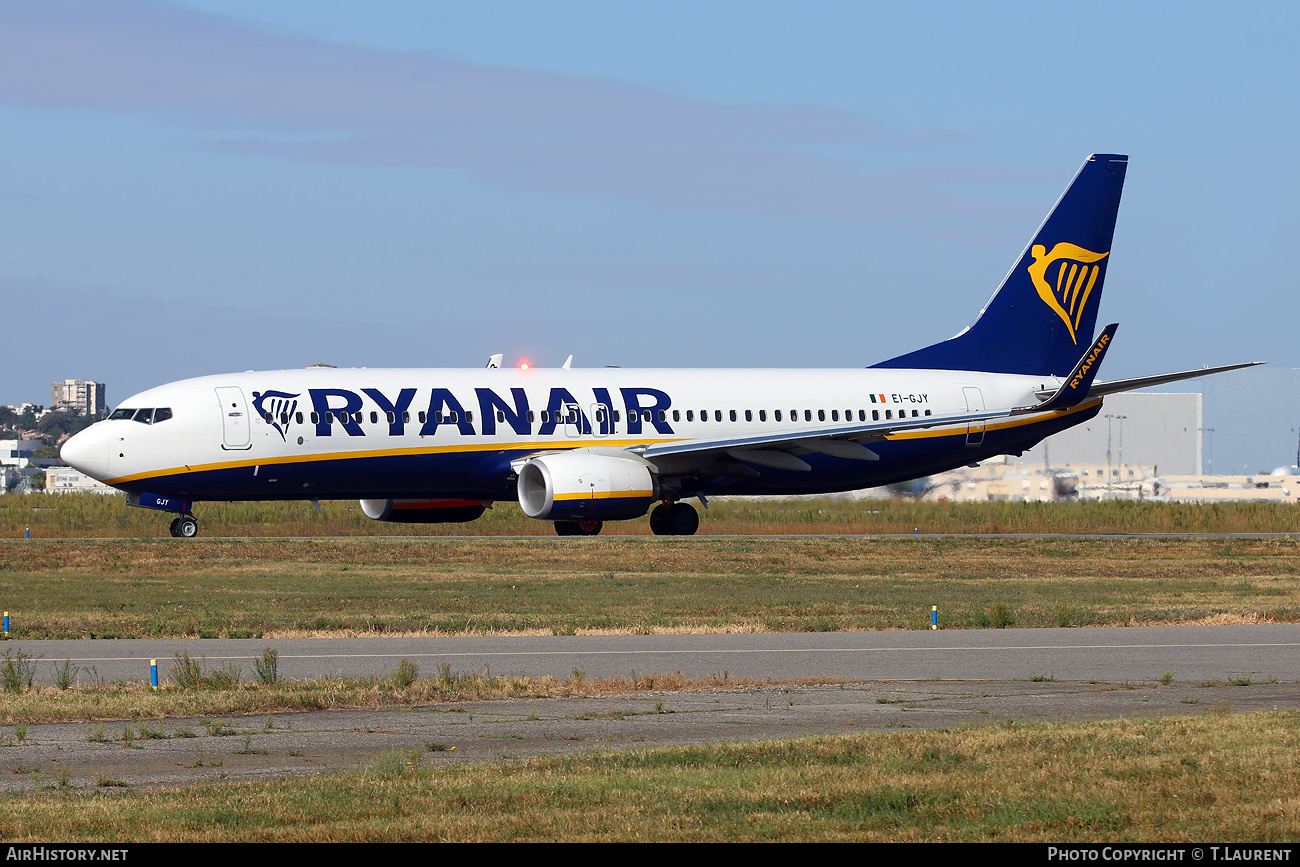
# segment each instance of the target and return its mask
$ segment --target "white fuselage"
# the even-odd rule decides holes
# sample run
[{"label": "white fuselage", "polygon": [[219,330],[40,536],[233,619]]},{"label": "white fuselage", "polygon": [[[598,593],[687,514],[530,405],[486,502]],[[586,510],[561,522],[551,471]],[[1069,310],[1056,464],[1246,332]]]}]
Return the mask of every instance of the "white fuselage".
[{"label": "white fuselage", "polygon": [[[769,466],[721,485],[720,492],[783,493],[846,490],[923,475],[1008,450],[1082,420],[1092,413],[1050,413],[978,424],[941,424],[942,418],[1034,404],[1036,392],[1057,387],[1059,378],[960,371],[869,369],[827,370],[513,369],[310,369],[207,376],[143,391],[123,402],[115,415],[142,409],[170,409],[170,416],[150,423],[122,416],[95,424],[65,445],[64,459],[96,478],[129,491],[147,491],[194,499],[290,499],[398,496],[461,496],[487,500],[512,498],[510,462],[539,453],[593,447],[624,449],[703,441],[796,438],[903,419],[913,426],[933,417],[936,425],[864,439],[881,458],[869,462],[816,455],[810,471],[789,471]],[[659,471],[685,477],[717,458],[716,450],[696,460],[689,453],[664,456]]]}]

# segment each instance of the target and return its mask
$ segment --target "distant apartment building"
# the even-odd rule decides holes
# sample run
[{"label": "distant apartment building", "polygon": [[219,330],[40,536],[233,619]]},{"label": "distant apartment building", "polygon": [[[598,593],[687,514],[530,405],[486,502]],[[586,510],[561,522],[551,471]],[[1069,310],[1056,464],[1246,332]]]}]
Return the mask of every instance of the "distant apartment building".
[{"label": "distant apartment building", "polygon": [[69,379],[52,384],[51,409],[76,412],[90,417],[103,417],[107,412],[106,383]]},{"label": "distant apartment building", "polygon": [[30,464],[30,460],[36,450],[40,445],[39,441],[13,438],[8,439],[0,439],[0,466],[11,466],[21,468],[27,468]]}]

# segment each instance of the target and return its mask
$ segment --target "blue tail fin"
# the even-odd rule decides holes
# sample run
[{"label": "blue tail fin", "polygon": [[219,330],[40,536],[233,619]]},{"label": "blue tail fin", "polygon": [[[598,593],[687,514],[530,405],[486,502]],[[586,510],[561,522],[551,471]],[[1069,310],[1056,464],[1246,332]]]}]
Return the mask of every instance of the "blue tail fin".
[{"label": "blue tail fin", "polygon": [[1069,376],[1081,353],[1092,341],[1128,159],[1125,155],[1097,154],[1089,157],[975,322],[956,337],[874,365],[880,368],[947,369]]}]

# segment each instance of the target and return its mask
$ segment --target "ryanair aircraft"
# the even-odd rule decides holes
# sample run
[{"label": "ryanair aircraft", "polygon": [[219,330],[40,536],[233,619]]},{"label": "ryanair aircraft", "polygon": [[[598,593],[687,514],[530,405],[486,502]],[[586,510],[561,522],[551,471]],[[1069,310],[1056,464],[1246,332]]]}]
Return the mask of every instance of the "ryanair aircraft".
[{"label": "ryanair aircraft", "polygon": [[1248,366],[1242,364],[1105,383],[1094,380],[1116,325],[1094,334],[1128,157],[1093,154],[1081,169],[974,323],[955,337],[864,369],[810,370],[511,369],[494,362],[478,370],[317,368],[211,376],[167,384],[138,394],[62,446],[62,457],[69,465],[128,493],[129,504],[177,513],[170,531],[181,538],[197,535],[194,501],[359,499],[366,515],[378,521],[421,523],[472,521],[498,501],[517,500],[527,516],[553,522],[559,535],[595,535],[605,521],[635,519],[646,514],[656,535],[691,535],[699,525],[698,512],[685,501],[720,494],[802,494],[846,491],[905,481],[1005,454],[1019,454],[1050,435],[1093,418],[1109,394]]}]

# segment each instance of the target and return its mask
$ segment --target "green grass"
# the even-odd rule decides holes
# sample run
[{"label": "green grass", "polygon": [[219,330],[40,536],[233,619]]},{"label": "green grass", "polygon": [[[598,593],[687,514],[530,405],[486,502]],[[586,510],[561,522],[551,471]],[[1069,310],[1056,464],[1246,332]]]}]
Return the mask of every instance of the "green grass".
[{"label": "green grass", "polygon": [[11,613],[12,637],[32,639],[83,637],[249,637],[262,639],[327,634],[551,634],[698,631],[804,631],[927,628],[931,605],[938,605],[942,628],[1049,627],[1136,623],[1295,621],[1300,615],[1300,549],[1289,539],[1160,538],[1156,539],[811,538],[681,539],[601,537],[594,539],[414,539],[33,541],[0,543],[0,606]]},{"label": "green grass", "polygon": [[[817,498],[745,500],[717,497],[701,514],[700,534],[779,534],[1044,533],[1300,532],[1300,509],[1286,504],[1248,502],[1199,505],[1126,501],[1031,503],[965,503]],[[479,520],[465,524],[417,525],[378,523],[365,518],[356,501],[324,501],[319,515],[308,502],[198,503],[195,510],[203,537],[238,536],[448,536],[555,535],[551,523],[527,519],[513,502],[498,503]],[[127,507],[121,497],[90,494],[0,494],[0,538],[22,539],[29,530],[33,538],[168,538],[169,513]],[[605,535],[650,535],[647,519],[607,523]]]},{"label": "green grass", "polygon": [[433,748],[395,751],[366,771],[269,782],[193,786],[150,792],[123,791],[115,780],[113,797],[90,797],[53,790],[0,799],[0,837],[8,841],[273,841],[354,842],[401,840],[508,841],[828,841],[1187,842],[1290,843],[1300,832],[1300,713],[1260,713],[1041,725],[999,725],[951,730],[897,732],[618,752],[473,764],[446,763]]}]

